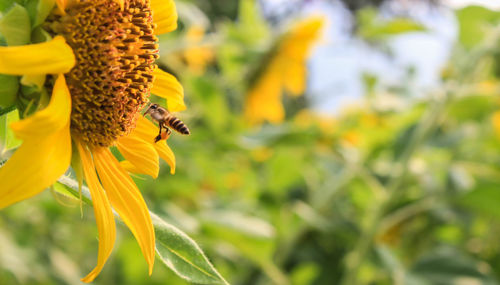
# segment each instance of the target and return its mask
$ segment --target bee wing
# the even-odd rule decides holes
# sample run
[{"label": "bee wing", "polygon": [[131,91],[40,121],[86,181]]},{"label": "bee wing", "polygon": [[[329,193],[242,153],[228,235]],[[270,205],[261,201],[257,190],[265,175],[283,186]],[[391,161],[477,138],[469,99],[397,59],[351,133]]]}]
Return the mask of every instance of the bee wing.
[{"label": "bee wing", "polygon": [[160,107],[157,111],[160,113],[158,114],[165,115],[169,114],[168,110],[164,108]]}]

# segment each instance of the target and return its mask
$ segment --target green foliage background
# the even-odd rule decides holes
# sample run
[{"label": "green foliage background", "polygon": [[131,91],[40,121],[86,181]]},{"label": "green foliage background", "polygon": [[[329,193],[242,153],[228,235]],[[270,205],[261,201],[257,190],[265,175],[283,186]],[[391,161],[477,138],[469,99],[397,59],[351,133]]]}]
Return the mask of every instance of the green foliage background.
[{"label": "green foliage background", "polygon": [[[177,157],[177,172],[173,177],[165,164],[158,179],[135,177],[152,211],[196,240],[220,273],[233,284],[500,284],[500,251],[498,239],[500,229],[500,134],[493,124],[494,114],[499,108],[500,14],[480,7],[470,7],[457,11],[460,28],[460,37],[439,88],[418,99],[407,96],[410,86],[379,86],[376,74],[366,75],[367,92],[361,108],[349,109],[333,119],[322,118],[308,112],[305,98],[286,100],[287,120],[281,125],[248,126],[241,116],[248,82],[242,81],[259,68],[279,32],[265,23],[251,0],[179,2],[181,30],[161,38],[163,68],[171,69],[181,80],[185,89],[188,111],[179,114],[193,132],[189,137],[172,136],[169,142]],[[97,253],[96,227],[91,207],[84,205],[82,217],[78,201],[57,191],[48,192],[0,211],[0,284],[74,284],[94,266]],[[118,226],[119,234],[115,250],[95,284],[189,284],[164,266],[158,258],[152,277],[148,277],[146,264],[132,235],[122,226]],[[172,66],[167,58],[186,47],[184,36],[188,26],[201,23],[199,17],[188,17],[202,12],[209,32],[203,43],[214,47],[217,61],[201,75],[190,72],[186,66]],[[419,31],[424,32],[420,26],[408,20],[381,21],[376,10],[359,10],[357,36],[371,44],[383,46],[385,40],[396,34]],[[0,118],[0,137],[8,149],[19,145],[4,127],[18,116],[12,112]],[[0,76],[1,88],[18,91],[17,82]]]}]

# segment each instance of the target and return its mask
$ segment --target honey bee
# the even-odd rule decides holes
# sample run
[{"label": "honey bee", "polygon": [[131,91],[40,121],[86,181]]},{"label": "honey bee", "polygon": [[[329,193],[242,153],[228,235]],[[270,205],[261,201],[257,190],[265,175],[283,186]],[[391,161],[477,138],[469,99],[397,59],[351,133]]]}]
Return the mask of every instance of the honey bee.
[{"label": "honey bee", "polygon": [[[144,116],[149,114],[153,120],[157,122],[159,126],[159,134],[155,138],[155,143],[161,140],[166,140],[170,136],[171,132],[170,128],[176,131],[181,134],[186,135],[190,134],[188,127],[179,119],[171,114],[168,110],[162,107],[157,104],[151,104],[144,114]],[[162,133],[162,128],[166,131]]]}]

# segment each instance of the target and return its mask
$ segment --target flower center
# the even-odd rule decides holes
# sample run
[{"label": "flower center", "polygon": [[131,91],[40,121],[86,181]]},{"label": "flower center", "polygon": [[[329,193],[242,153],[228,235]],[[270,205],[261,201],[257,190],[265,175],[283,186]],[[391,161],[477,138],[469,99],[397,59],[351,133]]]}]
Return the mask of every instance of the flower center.
[{"label": "flower center", "polygon": [[71,128],[73,136],[93,147],[101,146],[106,147],[112,145],[116,139],[129,133],[135,126],[138,113],[147,103],[154,78],[152,74],[156,66],[154,62],[158,57],[157,39],[154,35],[155,24],[152,23],[152,14],[149,0],[125,0],[123,11],[118,3],[112,0],[95,0],[91,1],[80,0],[66,9],[66,14],[62,16],[55,16],[49,28],[53,33],[63,35],[73,50],[77,61],[76,66],[65,75],[72,99]]}]

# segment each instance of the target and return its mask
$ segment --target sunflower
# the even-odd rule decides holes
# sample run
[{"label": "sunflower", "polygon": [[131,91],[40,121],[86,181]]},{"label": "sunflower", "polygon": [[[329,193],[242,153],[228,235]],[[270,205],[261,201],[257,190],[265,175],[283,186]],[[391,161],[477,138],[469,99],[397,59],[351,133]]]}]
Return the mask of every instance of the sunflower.
[{"label": "sunflower", "polygon": [[282,36],[277,45],[266,58],[270,58],[270,60],[266,60],[265,66],[259,72],[258,77],[250,87],[246,95],[245,112],[245,116],[249,122],[256,124],[267,120],[272,123],[278,123],[283,121],[285,115],[283,106],[281,102],[282,91],[286,90],[289,95],[299,96],[304,93],[306,86],[306,78],[307,74],[306,61],[309,55],[313,45],[318,39],[324,23],[324,18],[314,16],[301,21],[294,26],[286,33]]},{"label": "sunflower", "polygon": [[[164,140],[154,144],[158,129],[152,123],[140,115],[142,108],[149,103],[149,93],[166,98],[169,111],[179,111],[185,109],[182,86],[173,76],[160,70],[154,63],[158,56],[157,35],[175,30],[177,23],[177,14],[173,0],[57,0],[57,5],[41,26],[51,35],[51,40],[41,43],[16,46],[0,47],[0,74],[40,77],[44,79],[46,88],[51,92],[50,101],[47,106],[10,126],[14,133],[23,143],[0,169],[0,209],[38,194],[51,185],[66,172],[70,164],[88,185],[92,197],[99,237],[97,265],[82,281],[89,282],[95,279],[102,269],[114,246],[116,232],[113,208],[135,236],[152,273],[155,255],[155,236],[150,215],[144,199],[128,173],[139,173],[157,177],[159,170],[159,156],[170,165],[172,174],[175,170],[175,156]],[[119,161],[112,153],[109,147],[116,147],[125,160]]]}]

